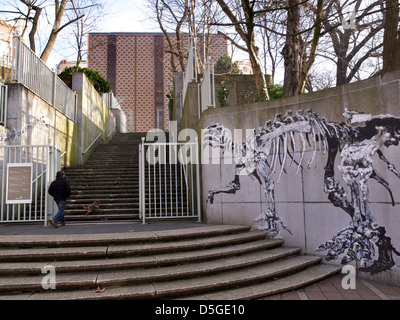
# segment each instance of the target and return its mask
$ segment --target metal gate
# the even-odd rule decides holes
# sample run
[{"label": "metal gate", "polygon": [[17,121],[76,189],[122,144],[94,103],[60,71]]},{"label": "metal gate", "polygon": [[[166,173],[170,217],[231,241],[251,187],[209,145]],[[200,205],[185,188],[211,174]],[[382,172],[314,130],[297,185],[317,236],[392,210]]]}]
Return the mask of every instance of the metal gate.
[{"label": "metal gate", "polygon": [[201,222],[199,176],[199,168],[198,143],[181,143],[177,142],[161,143],[145,143],[145,138],[142,138],[142,142],[139,146],[139,177],[140,217],[143,223],[148,219],[171,219],[196,218]]},{"label": "metal gate", "polygon": [[56,206],[52,198],[48,195],[47,190],[51,181],[55,179],[56,173],[61,167],[61,156],[59,151],[52,146],[44,145],[22,145],[14,146],[0,146],[0,172],[1,176],[0,203],[1,214],[0,215],[0,223],[17,222],[43,222],[46,226],[48,221],[55,212]]}]

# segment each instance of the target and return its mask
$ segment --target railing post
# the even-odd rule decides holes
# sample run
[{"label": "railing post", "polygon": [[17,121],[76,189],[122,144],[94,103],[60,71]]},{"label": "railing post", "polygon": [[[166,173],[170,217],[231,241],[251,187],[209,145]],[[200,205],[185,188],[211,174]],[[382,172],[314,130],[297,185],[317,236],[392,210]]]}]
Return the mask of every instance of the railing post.
[{"label": "railing post", "polygon": [[142,222],[143,224],[147,223],[145,221],[146,212],[145,201],[146,196],[145,187],[145,147],[144,143],[145,141],[145,137],[142,137],[141,142],[141,150],[140,171],[140,185],[141,191],[140,196],[141,194],[140,203],[141,201]]},{"label": "railing post", "polygon": [[200,186],[200,172],[199,167],[200,169],[200,163],[199,158],[200,160],[199,151],[198,139],[197,136],[195,140],[196,146],[196,155],[195,160],[196,164],[196,190],[197,206],[198,222],[201,222],[201,211]]},{"label": "railing post", "polygon": [[7,115],[8,95],[8,86],[4,84],[4,79],[2,84],[1,82],[0,85],[0,123],[4,125],[5,128],[7,125]]},{"label": "railing post", "polygon": [[142,162],[141,164],[142,158],[142,144],[139,144],[139,219],[142,219],[142,171],[141,173],[142,167]]},{"label": "railing post", "polygon": [[[55,107],[56,105],[56,82],[57,74],[56,70],[53,70],[53,76],[52,87],[53,85],[52,92],[52,106]],[[66,110],[65,111],[66,113]]]},{"label": "railing post", "polygon": [[21,49],[22,51],[21,37],[19,36],[14,36],[13,39],[12,61],[12,81],[16,81],[18,83],[22,82],[21,81],[21,54],[22,56]]}]

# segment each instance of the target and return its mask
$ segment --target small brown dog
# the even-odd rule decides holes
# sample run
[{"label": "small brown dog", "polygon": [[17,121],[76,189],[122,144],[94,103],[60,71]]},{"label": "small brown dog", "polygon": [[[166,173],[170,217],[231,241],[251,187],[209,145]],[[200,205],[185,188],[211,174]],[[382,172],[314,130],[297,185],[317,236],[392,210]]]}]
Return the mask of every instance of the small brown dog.
[{"label": "small brown dog", "polygon": [[97,200],[95,201],[91,204],[87,206],[82,207],[86,210],[86,215],[88,215],[96,210],[100,209],[99,208],[100,201]]}]

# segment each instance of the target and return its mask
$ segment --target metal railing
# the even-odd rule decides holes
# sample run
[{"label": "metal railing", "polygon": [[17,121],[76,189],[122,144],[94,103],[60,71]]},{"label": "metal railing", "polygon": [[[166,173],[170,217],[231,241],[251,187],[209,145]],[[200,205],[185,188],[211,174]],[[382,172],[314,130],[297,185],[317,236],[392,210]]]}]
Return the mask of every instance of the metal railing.
[{"label": "metal railing", "polygon": [[10,56],[8,54],[4,54],[0,56],[0,67],[9,68],[11,68],[12,63],[11,62]]},{"label": "metal railing", "polygon": [[[60,152],[52,146],[46,145],[20,145],[16,146],[0,146],[0,181],[1,185],[0,194],[0,223],[15,222],[42,222],[46,225],[51,216],[56,213],[56,206],[52,198],[48,196],[47,189],[53,178],[55,178],[56,173],[61,167],[61,159]],[[23,187],[19,183],[19,179],[24,179],[25,175],[18,176],[17,174],[11,175],[8,169],[11,166],[29,165],[32,171],[31,173],[32,179],[25,184],[23,188],[30,188],[30,201],[19,201],[18,197],[12,199],[10,189],[14,189],[14,193],[22,192]]]},{"label": "metal railing", "polygon": [[23,85],[36,94],[51,105],[56,108],[72,120],[76,122],[76,106],[77,108],[76,94],[57,76],[56,72],[52,70],[25,44],[23,42],[20,36],[14,36],[13,40],[12,55],[12,65],[11,76],[12,80]]},{"label": "metal railing", "polygon": [[[199,174],[199,170],[198,143],[182,143],[178,142],[162,143],[145,143],[145,138],[142,138],[142,142],[139,146],[139,197],[140,217],[143,223],[150,219],[171,219],[196,218],[201,221],[200,201]],[[190,152],[190,157],[185,161],[181,161],[187,152],[187,147],[189,147],[197,152]]]},{"label": "metal railing", "polygon": [[7,114],[7,110],[8,92],[8,86],[2,83],[0,83],[0,125],[6,126]]},{"label": "metal railing", "polygon": [[183,84],[182,101],[182,105],[184,105],[185,100],[188,86],[192,81],[196,80],[197,76],[196,57],[196,49],[195,42],[192,36],[189,39],[188,57],[187,61],[186,70],[183,74]]},{"label": "metal railing", "polygon": [[90,149],[102,135],[103,133],[104,132],[100,132],[97,136],[90,144],[82,153],[82,154],[86,154]]},{"label": "metal railing", "polygon": [[215,87],[214,68],[214,64],[209,61],[204,65],[204,76],[199,87],[199,94],[200,98],[199,109],[199,119],[202,112],[209,108],[215,108]]},{"label": "metal railing", "polygon": [[112,109],[116,108],[121,109],[120,104],[116,98],[113,92],[111,91],[112,92],[104,93],[101,96],[103,100],[108,107],[108,108]]}]

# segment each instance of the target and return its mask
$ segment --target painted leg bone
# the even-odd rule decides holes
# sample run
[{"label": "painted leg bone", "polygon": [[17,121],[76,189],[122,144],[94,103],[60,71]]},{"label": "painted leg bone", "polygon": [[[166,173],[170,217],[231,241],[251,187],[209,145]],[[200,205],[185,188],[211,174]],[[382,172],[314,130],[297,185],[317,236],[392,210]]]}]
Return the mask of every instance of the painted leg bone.
[{"label": "painted leg bone", "polygon": [[238,175],[235,175],[235,179],[231,182],[227,184],[224,188],[217,190],[211,190],[209,191],[206,199],[206,203],[210,202],[212,205],[214,201],[214,195],[221,193],[231,194],[235,194],[237,192],[236,191],[240,190],[240,186],[239,177]]}]

